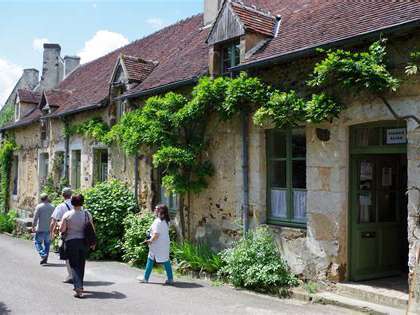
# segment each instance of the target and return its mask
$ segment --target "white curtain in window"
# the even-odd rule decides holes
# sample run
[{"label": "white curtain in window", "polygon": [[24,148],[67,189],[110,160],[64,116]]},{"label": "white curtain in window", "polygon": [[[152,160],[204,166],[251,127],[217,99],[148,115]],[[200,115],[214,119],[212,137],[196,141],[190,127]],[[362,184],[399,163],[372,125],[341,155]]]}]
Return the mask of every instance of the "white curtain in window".
[{"label": "white curtain in window", "polygon": [[306,191],[294,191],[293,193],[294,207],[294,218],[298,220],[306,220]]},{"label": "white curtain in window", "polygon": [[287,204],[286,195],[287,197],[286,191],[276,190],[271,190],[271,213],[273,217],[279,217],[283,218],[287,217]]}]

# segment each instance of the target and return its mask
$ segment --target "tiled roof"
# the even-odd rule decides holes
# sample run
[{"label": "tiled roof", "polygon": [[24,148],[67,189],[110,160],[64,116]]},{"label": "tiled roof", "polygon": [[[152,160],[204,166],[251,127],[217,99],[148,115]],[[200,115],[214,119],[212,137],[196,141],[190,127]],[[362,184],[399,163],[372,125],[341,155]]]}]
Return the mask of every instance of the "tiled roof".
[{"label": "tiled roof", "polygon": [[250,7],[238,2],[231,2],[231,7],[233,11],[238,17],[244,26],[246,30],[248,30],[269,36],[274,36],[275,32],[276,22],[276,18],[267,12],[263,12],[255,8]]},{"label": "tiled roof", "polygon": [[202,24],[203,16],[200,14],[167,27],[151,35],[136,41],[89,63],[83,65],[78,68],[59,84],[58,88],[70,91],[76,99],[74,103],[66,102],[65,107],[61,105],[54,114],[62,114],[98,104],[108,96],[109,84],[115,63],[120,54],[156,61],[159,63],[148,77],[137,87],[133,88],[133,92],[179,81],[207,73],[208,69],[208,48],[205,42],[208,30],[202,30]]},{"label": "tiled roof", "polygon": [[20,101],[22,102],[34,104],[38,104],[41,98],[41,94],[40,93],[24,89],[19,89],[17,93]]},{"label": "tiled roof", "polygon": [[[250,30],[262,32],[272,27],[265,15],[281,16],[281,22],[278,34],[247,60],[248,63],[281,55],[291,54],[304,49],[342,40],[363,34],[388,28],[399,24],[420,20],[420,0],[274,0],[242,0],[244,5],[236,5],[236,12]],[[159,63],[148,76],[142,79],[140,83],[129,91],[127,95],[135,95],[140,92],[190,79],[207,73],[209,48],[205,42],[210,28],[202,28],[203,15],[200,14],[179,22],[79,67],[58,85],[58,89],[65,91],[52,95],[52,105],[59,106],[53,115],[60,115],[99,106],[108,96],[110,79],[116,62],[120,54],[138,58],[155,61]],[[130,65],[130,76],[137,77],[141,72],[134,63]],[[247,10],[242,10],[245,5]]]},{"label": "tiled roof", "polygon": [[288,54],[303,49],[357,36],[366,33],[388,28],[403,23],[420,19],[420,0],[307,0],[243,0],[244,4],[270,11],[273,16],[281,15],[281,23],[278,35],[250,58],[249,62],[272,57],[276,55]]},{"label": "tiled roof", "polygon": [[125,68],[127,72],[128,80],[133,81],[141,82],[145,80],[150,74],[154,69],[157,66],[158,62],[148,61],[138,57],[135,57],[122,54],[120,57],[122,62],[124,63]]}]

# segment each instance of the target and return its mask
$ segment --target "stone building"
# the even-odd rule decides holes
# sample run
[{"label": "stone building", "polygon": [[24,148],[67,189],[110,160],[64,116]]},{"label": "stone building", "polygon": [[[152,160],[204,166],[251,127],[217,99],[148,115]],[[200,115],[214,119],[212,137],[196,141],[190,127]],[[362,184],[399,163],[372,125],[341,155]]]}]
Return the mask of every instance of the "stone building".
[{"label": "stone building", "polygon": [[[360,2],[354,1],[280,0],[208,1],[203,14],[186,19],[70,71],[59,64],[52,80],[41,78],[40,89],[32,93],[22,92],[19,119],[1,129],[3,133],[13,134],[19,146],[12,171],[11,207],[31,212],[37,200],[40,189],[48,176],[58,179],[67,176],[73,188],[85,188],[110,178],[117,178],[126,182],[136,192],[141,207],[150,209],[159,199],[169,203],[174,211],[177,207],[177,196],[167,196],[160,184],[159,172],[153,169],[150,156],[140,153],[134,157],[125,155],[119,147],[111,147],[80,136],[69,136],[63,133],[65,126],[98,116],[111,125],[118,121],[124,112],[140,106],[147,97],[171,91],[189,91],[201,75],[214,76],[246,71],[271,85],[286,89],[301,89],[319,58],[316,49],[320,47],[338,47],[364,49],[373,41],[385,35],[388,39],[389,57],[394,70],[403,69],[408,60],[409,52],[419,47],[420,3],[414,1]],[[420,129],[415,119],[397,120],[381,101],[368,95],[343,96],[346,107],[338,119],[318,125],[307,124],[292,130],[264,130],[253,125],[251,119],[245,122],[238,118],[220,124],[213,117],[209,118],[214,131],[208,154],[216,169],[207,189],[192,198],[189,229],[193,239],[210,243],[215,248],[227,247],[240,235],[244,208],[252,227],[267,223],[273,230],[283,255],[294,272],[307,278],[340,281],[347,279],[362,280],[406,273],[414,266],[419,234],[420,182]],[[418,75],[402,85],[398,93],[386,95],[397,115],[420,117],[420,86]],[[248,130],[248,156],[243,155],[243,130]],[[44,56],[44,65],[48,65],[51,59]]]}]

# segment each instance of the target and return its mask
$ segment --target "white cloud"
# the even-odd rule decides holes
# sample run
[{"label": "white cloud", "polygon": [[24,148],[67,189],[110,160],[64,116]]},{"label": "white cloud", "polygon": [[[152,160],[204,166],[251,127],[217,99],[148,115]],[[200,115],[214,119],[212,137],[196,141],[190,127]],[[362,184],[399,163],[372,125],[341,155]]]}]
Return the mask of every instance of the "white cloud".
[{"label": "white cloud", "polygon": [[92,38],[86,41],[83,48],[79,51],[78,56],[81,57],[81,62],[84,63],[91,61],[104,55],[108,53],[129,43],[129,40],[124,36],[122,34],[105,30],[98,30]]},{"label": "white cloud", "polygon": [[7,60],[0,58],[0,109],[5,102],[12,91],[17,81],[22,74],[23,69],[19,66],[10,62]]},{"label": "white cloud", "polygon": [[50,41],[46,38],[34,38],[32,44],[34,50],[38,52],[43,52],[43,47],[44,43],[48,43]]},{"label": "white cloud", "polygon": [[150,25],[154,30],[158,30],[166,26],[168,24],[166,23],[165,23],[163,19],[159,18],[150,18],[146,20],[146,23]]}]

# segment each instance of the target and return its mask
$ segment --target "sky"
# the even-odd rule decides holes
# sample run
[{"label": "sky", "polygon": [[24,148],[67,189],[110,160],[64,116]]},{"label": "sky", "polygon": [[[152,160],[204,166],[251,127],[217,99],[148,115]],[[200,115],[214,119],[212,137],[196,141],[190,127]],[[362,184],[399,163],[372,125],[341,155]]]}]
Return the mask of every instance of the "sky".
[{"label": "sky", "polygon": [[165,26],[203,11],[203,0],[128,0],[122,1],[112,0],[99,0],[95,1],[85,0],[45,0],[41,1],[29,0],[20,0],[8,1],[0,0],[0,106],[4,103],[22,72],[23,68],[35,68],[41,71],[42,63],[42,48],[44,42],[61,44],[61,55],[80,55],[82,63],[95,59],[134,40],[139,39]]}]

